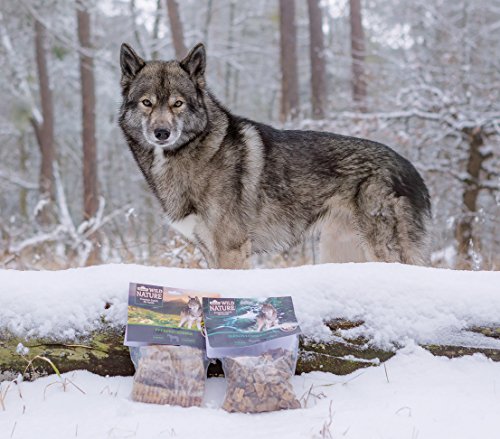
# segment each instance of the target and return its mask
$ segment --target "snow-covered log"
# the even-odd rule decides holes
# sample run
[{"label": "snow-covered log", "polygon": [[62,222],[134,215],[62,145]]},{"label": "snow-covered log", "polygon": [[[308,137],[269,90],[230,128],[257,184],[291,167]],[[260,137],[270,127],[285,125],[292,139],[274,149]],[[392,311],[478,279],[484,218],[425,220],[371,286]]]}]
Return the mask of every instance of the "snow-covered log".
[{"label": "snow-covered log", "polygon": [[[333,264],[284,269],[235,271],[219,270],[194,270],[126,265],[106,265],[72,270],[35,272],[7,270],[0,270],[0,380],[10,378],[25,370],[28,361],[38,355],[51,359],[61,372],[78,369],[86,369],[102,375],[127,375],[133,372],[127,348],[123,347],[123,330],[126,320],[128,282],[141,282],[218,293],[227,297],[291,295],[304,334],[297,371],[304,372],[319,370],[343,374],[387,360],[401,346],[414,343],[424,346],[436,355],[457,356],[480,352],[500,362],[500,272],[467,272],[389,264],[364,264]],[[26,373],[27,378],[52,371],[52,366],[44,360],[35,360]],[[211,374],[221,371],[212,367]]]}]

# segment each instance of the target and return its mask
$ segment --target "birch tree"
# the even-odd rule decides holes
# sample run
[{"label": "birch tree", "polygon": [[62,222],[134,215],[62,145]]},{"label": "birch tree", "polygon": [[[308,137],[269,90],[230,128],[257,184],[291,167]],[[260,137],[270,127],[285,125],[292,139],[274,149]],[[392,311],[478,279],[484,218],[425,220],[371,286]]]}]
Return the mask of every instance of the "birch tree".
[{"label": "birch tree", "polygon": [[34,29],[35,33],[36,62],[37,66],[42,117],[42,121],[38,121],[32,118],[32,122],[36,135],[41,155],[41,161],[39,181],[39,189],[41,201],[41,206],[37,213],[41,222],[45,224],[49,222],[48,204],[54,201],[54,162],[55,158],[54,135],[54,114],[52,90],[50,84],[47,63],[46,46],[46,30],[44,25],[40,21],[35,19]]}]

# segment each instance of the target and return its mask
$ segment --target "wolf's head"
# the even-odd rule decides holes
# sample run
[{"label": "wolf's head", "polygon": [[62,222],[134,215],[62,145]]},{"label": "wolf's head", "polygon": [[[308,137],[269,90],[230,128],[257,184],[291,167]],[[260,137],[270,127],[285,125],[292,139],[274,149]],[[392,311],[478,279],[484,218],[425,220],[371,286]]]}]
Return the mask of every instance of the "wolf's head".
[{"label": "wolf's head", "polygon": [[201,308],[201,305],[198,298],[189,296],[189,299],[187,305],[191,311],[196,311]]},{"label": "wolf's head", "polygon": [[175,151],[202,134],[206,128],[208,119],[203,99],[203,92],[205,85],[205,76],[206,56],[203,44],[196,45],[182,61],[144,61],[128,44],[122,44],[120,58],[122,76],[121,81],[123,101],[121,109],[120,125],[127,136],[145,148],[161,148],[166,151]]},{"label": "wolf's head", "polygon": [[268,319],[272,319],[276,314],[276,310],[275,308],[272,304],[264,303],[261,308],[261,313]]}]

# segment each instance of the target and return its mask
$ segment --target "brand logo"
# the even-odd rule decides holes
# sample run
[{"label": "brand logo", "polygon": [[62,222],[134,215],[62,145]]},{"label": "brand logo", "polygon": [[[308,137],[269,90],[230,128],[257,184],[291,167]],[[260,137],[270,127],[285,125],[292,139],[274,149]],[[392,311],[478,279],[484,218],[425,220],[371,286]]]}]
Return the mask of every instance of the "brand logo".
[{"label": "brand logo", "polygon": [[163,288],[161,287],[149,285],[137,285],[135,295],[135,299],[136,304],[140,304],[145,305],[154,306],[163,305]]},{"label": "brand logo", "polygon": [[218,300],[214,299],[209,301],[209,312],[214,315],[219,316],[228,316],[236,313],[236,303],[234,299],[222,299]]}]

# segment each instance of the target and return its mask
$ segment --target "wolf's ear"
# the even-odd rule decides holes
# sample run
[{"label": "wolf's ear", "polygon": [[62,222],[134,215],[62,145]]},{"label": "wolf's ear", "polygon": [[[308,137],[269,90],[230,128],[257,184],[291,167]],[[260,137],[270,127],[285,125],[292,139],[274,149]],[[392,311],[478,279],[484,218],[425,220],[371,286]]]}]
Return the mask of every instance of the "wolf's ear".
[{"label": "wolf's ear", "polygon": [[206,54],[204,45],[200,43],[196,45],[180,63],[182,68],[187,71],[191,78],[196,83],[201,87],[205,87],[205,76],[204,78],[206,63]]},{"label": "wolf's ear", "polygon": [[124,43],[121,45],[120,58],[120,63],[122,74],[122,82],[126,82],[132,80],[136,75],[145,65],[145,61],[140,57],[137,54],[128,44]]}]

